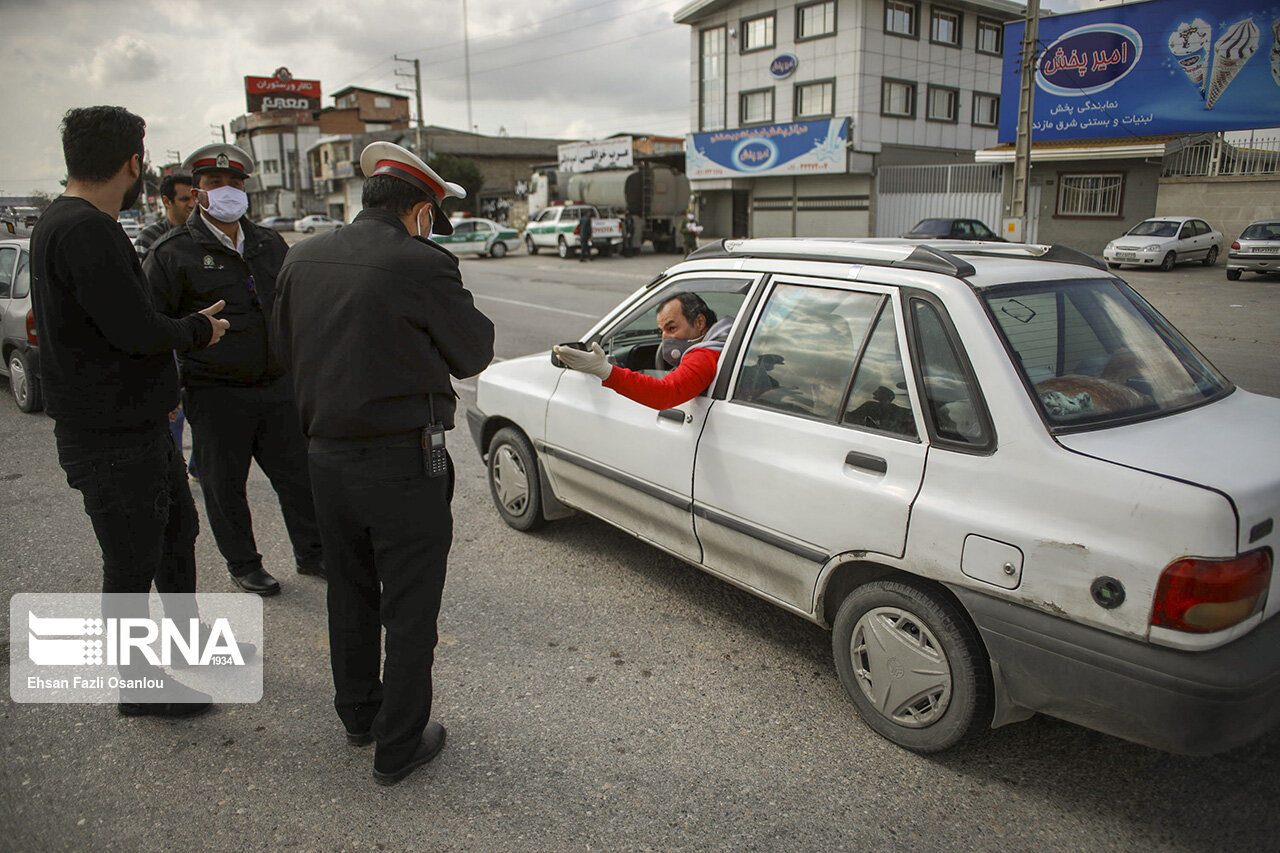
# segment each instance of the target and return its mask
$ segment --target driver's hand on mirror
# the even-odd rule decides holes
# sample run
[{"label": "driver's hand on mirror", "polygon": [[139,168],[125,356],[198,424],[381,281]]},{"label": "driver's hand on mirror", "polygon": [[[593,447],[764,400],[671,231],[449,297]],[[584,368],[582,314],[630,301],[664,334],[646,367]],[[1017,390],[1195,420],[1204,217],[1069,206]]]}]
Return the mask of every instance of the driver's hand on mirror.
[{"label": "driver's hand on mirror", "polygon": [[571,369],[595,375],[603,381],[609,377],[613,368],[608,362],[604,352],[597,341],[588,352],[558,345],[553,348],[555,354],[565,366]]}]

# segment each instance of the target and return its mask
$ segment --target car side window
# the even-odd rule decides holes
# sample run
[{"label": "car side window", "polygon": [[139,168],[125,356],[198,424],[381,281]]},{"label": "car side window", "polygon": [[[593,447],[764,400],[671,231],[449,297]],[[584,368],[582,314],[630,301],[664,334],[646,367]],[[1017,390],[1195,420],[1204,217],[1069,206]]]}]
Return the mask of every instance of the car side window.
[{"label": "car side window", "polygon": [[658,309],[674,295],[685,291],[697,294],[716,315],[717,320],[737,316],[754,280],[747,279],[722,278],[684,278],[671,281],[659,292],[631,311],[600,338],[601,345],[611,363],[628,369],[652,374],[663,373],[670,369],[661,359],[659,352],[662,336],[657,323]]},{"label": "car side window", "polygon": [[974,222],[973,227],[974,235],[979,238],[985,240],[991,240],[996,238],[996,235],[982,223]]},{"label": "car side window", "polygon": [[460,235],[464,235],[472,233],[475,229],[475,223],[471,222],[465,222],[459,223],[455,226],[455,234]]},{"label": "car side window", "polygon": [[913,439],[919,438],[907,390],[906,377],[898,345],[897,326],[892,305],[885,301],[882,306],[879,318],[859,362],[842,419],[844,424],[893,434]]},{"label": "car side window", "polygon": [[945,324],[936,308],[922,299],[913,299],[911,305],[926,409],[932,420],[936,436],[945,442],[979,448],[990,446],[991,439],[979,393],[964,368]]},{"label": "car side window", "polygon": [[1178,239],[1186,239],[1195,235],[1195,230],[1192,223],[1188,222],[1183,225],[1178,234]]},{"label": "car side window", "polygon": [[973,228],[969,221],[963,220],[956,220],[954,227],[954,236],[961,238],[968,238],[974,236]]},{"label": "car side window", "polygon": [[744,356],[734,397],[767,408],[835,422],[851,376],[855,358],[866,337],[883,297],[873,294],[782,283],[770,296]]},{"label": "car side window", "polygon": [[13,248],[2,248],[0,252],[0,298],[9,298],[12,285],[14,268],[18,252]]},{"label": "car side window", "polygon": [[23,251],[20,255],[16,272],[14,277],[11,296],[16,299],[24,298],[28,296],[30,291],[30,282],[29,255]]}]

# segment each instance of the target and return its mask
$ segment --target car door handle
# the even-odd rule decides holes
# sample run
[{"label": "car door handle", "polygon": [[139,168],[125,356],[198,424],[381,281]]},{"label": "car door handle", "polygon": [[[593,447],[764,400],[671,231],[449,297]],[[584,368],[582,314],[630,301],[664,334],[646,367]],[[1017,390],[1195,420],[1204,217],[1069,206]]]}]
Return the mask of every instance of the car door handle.
[{"label": "car door handle", "polygon": [[855,467],[882,474],[887,472],[887,463],[884,458],[854,451],[850,451],[845,458],[845,464]]},{"label": "car door handle", "polygon": [[686,419],[686,414],[681,410],[672,408],[659,411],[658,416],[660,418],[683,424]]}]

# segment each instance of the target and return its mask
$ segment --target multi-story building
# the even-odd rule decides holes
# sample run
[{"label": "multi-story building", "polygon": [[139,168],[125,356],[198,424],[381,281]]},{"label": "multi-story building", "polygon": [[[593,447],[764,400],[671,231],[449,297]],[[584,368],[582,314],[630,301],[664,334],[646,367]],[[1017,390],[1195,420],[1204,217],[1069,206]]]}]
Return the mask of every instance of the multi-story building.
[{"label": "multi-story building", "polygon": [[675,13],[675,21],[691,27],[691,134],[686,143],[688,172],[705,236],[867,236],[875,233],[875,176],[880,169],[899,165],[974,163],[974,152],[996,144],[1004,23],[1022,15],[1023,7],[1007,0],[793,0],[695,0]]},{"label": "multi-story building", "polygon": [[250,202],[250,215],[255,218],[276,215],[300,217],[307,214],[304,194],[311,192],[311,180],[299,155],[310,147],[320,135],[320,126],[314,115],[308,110],[273,110],[265,112],[251,112],[233,119],[230,126],[235,136],[234,143],[249,153],[257,163],[257,172],[247,186]]}]

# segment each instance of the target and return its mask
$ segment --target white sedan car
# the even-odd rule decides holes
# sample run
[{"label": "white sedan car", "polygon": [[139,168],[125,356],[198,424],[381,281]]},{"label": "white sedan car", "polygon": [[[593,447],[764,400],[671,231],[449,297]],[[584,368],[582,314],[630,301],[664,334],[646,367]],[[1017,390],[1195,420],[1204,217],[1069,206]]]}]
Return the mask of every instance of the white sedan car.
[{"label": "white sedan car", "polygon": [[1249,742],[1280,724],[1280,575],[1272,571],[1280,513],[1279,400],[1237,389],[1126,284],[1093,259],[1069,249],[1006,243],[756,239],[705,246],[609,311],[581,340],[600,344],[613,364],[652,374],[661,339],[655,312],[678,292],[694,292],[732,325],[711,386],[699,397],[662,411],[647,408],[604,388],[594,375],[561,369],[545,351],[493,365],[480,376],[468,423],[486,465],[497,512],[510,526],[525,531],[578,510],[589,513],[690,564],[831,630],[835,670],[864,721],[887,739],[922,753],[945,749],[976,733],[1043,713],[1168,751],[1206,755]]},{"label": "white sedan car", "polygon": [[295,221],[292,230],[302,233],[309,234],[319,231],[331,231],[342,227],[343,223],[327,216],[317,214],[304,217]]},{"label": "white sedan car", "polygon": [[1176,264],[1191,261],[1199,261],[1206,266],[1213,266],[1224,250],[1224,238],[1221,232],[1215,230],[1203,220],[1190,217],[1158,217],[1140,222],[1122,236],[1111,241],[1104,250],[1103,257],[1112,270],[1123,265],[1156,266],[1163,271],[1170,271]]}]

